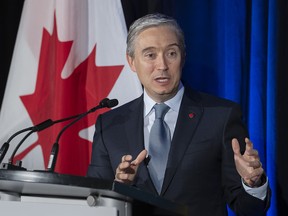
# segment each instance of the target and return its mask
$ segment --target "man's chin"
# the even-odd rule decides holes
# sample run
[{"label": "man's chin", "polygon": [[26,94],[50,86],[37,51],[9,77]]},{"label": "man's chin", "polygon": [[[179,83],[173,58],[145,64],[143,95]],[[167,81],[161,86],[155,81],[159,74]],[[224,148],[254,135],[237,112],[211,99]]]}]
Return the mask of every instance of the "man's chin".
[{"label": "man's chin", "polygon": [[161,98],[162,101],[166,101],[172,98],[176,95],[177,91],[170,91],[164,90],[166,91],[161,91],[157,92],[158,97]]}]

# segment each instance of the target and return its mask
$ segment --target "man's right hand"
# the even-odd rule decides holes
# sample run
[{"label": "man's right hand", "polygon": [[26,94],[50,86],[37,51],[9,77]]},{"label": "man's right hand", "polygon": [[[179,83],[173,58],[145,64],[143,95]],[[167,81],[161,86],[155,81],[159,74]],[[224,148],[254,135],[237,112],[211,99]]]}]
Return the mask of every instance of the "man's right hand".
[{"label": "man's right hand", "polygon": [[115,178],[116,179],[114,180],[122,183],[131,184],[133,181],[137,172],[139,165],[146,157],[147,155],[147,150],[144,150],[139,153],[139,154],[136,158],[136,159],[132,161],[132,159],[133,159],[131,155],[126,155],[122,156],[121,162],[118,166],[116,170]]}]

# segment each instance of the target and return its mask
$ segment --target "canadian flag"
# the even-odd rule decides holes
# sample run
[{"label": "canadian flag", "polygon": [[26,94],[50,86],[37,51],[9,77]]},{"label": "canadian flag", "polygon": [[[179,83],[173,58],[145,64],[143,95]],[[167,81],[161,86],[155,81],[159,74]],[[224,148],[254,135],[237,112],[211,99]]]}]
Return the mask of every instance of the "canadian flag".
[{"label": "canadian flag", "polygon": [[[142,88],[135,74],[129,70],[125,56],[127,30],[120,0],[64,0],[60,1],[54,0],[26,0],[24,6],[3,102],[0,115],[0,140],[3,144],[13,133],[27,127],[35,125],[48,119],[56,120],[83,113],[96,106],[104,98],[117,98],[120,105],[129,101],[138,96],[142,93]],[[76,175],[85,175],[89,163],[95,122],[98,115],[109,109],[104,109],[90,114],[67,129],[62,135],[59,141],[59,153],[55,171],[60,173]],[[22,161],[22,166],[30,170],[43,170],[47,168],[51,149],[59,133],[69,122],[63,122],[52,126],[42,131],[31,134],[19,148],[13,161]],[[11,140],[10,147],[3,161],[7,162],[12,152],[23,138],[24,134],[18,136]]]}]

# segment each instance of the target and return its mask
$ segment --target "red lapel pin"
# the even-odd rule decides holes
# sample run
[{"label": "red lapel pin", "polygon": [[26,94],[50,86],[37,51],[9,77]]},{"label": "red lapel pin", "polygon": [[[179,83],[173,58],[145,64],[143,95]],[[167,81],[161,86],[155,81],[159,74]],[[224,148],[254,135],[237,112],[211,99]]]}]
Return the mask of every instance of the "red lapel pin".
[{"label": "red lapel pin", "polygon": [[189,118],[191,119],[195,117],[195,113],[189,113]]}]

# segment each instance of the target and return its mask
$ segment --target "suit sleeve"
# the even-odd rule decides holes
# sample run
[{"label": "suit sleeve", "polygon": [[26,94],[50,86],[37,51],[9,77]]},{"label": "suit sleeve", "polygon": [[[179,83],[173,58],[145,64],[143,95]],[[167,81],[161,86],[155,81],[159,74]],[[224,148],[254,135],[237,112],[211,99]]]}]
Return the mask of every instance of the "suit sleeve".
[{"label": "suit sleeve", "polygon": [[226,121],[223,138],[223,147],[222,156],[223,160],[222,165],[222,172],[223,185],[225,193],[225,197],[228,204],[231,209],[238,215],[252,215],[257,216],[266,215],[266,211],[267,211],[270,204],[270,188],[268,187],[267,195],[265,200],[263,201],[248,194],[243,187],[241,182],[241,178],[236,169],[234,159],[234,153],[232,149],[232,139],[237,138],[240,144],[241,153],[244,153],[245,149],[245,137],[248,137],[248,133],[245,127],[242,122],[241,117],[241,111],[239,105],[234,105],[236,106],[232,107]]},{"label": "suit sleeve", "polygon": [[96,122],[95,128],[95,132],[93,140],[92,153],[91,158],[91,162],[88,168],[87,175],[88,177],[92,177],[104,180],[114,181],[114,174],[110,161],[108,152],[106,147],[105,147],[102,135],[103,135],[102,115],[99,115],[99,116]]}]

